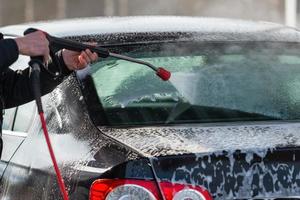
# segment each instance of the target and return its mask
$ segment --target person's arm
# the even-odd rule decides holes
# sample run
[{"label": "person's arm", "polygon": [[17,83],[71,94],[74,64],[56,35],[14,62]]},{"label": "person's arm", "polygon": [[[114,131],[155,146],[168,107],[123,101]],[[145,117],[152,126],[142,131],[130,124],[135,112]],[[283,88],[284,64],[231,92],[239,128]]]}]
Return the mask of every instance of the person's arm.
[{"label": "person's arm", "polygon": [[[28,102],[34,100],[34,98],[31,87],[30,76],[31,69],[29,67],[24,70],[19,70],[15,71],[8,69],[2,76],[1,82],[3,89],[3,94],[4,105],[6,109],[20,105]],[[62,74],[58,77],[53,76],[53,74],[48,71],[54,72],[58,72],[59,68],[52,63],[49,63],[47,71],[45,68],[41,68],[40,78],[41,82],[41,89],[42,95],[46,94],[52,91],[56,86],[62,82],[63,78],[71,73],[72,71],[68,69],[64,62],[62,56],[60,52],[56,55],[60,63],[61,69]]]},{"label": "person's arm", "polygon": [[19,52],[18,47],[14,39],[4,39],[0,40],[0,74],[7,70],[9,66],[15,62],[18,58]]},{"label": "person's arm", "polygon": [[[67,50],[63,50],[57,53],[56,57],[59,62],[59,66],[57,66],[53,63],[49,63],[48,68],[49,69],[41,68],[40,78],[41,82],[41,89],[42,95],[46,94],[52,91],[57,85],[61,83],[65,76],[69,75],[72,71],[77,70],[83,69],[90,63],[98,59],[97,53],[92,53],[88,48],[87,50],[80,52],[76,52]],[[15,71],[8,69],[0,76],[1,78],[0,83],[3,89],[2,92],[4,106],[6,109],[20,105],[28,102],[33,100],[34,98],[31,87],[30,76],[30,68],[26,68],[25,70],[21,70]],[[61,74],[58,78],[53,75],[56,72],[60,72],[59,67],[61,67]],[[50,70],[53,73],[49,73]]]}]

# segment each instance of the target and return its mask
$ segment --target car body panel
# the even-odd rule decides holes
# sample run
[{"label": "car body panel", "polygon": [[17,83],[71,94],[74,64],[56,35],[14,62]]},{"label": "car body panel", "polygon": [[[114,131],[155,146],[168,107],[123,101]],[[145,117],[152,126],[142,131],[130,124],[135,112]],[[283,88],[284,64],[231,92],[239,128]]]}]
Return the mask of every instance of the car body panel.
[{"label": "car body panel", "polygon": [[159,157],[152,160],[153,167],[158,181],[169,181],[175,183],[179,183],[196,185],[200,185],[208,190],[214,199],[251,199],[255,197],[255,199],[299,197],[300,178],[299,180],[300,148],[289,148],[281,149],[277,149],[263,149],[247,150],[225,151],[217,151],[213,153],[207,153],[170,156]]},{"label": "car body panel", "polygon": [[22,143],[24,141],[25,137],[23,133],[17,134],[12,134],[11,131],[4,130],[2,133],[3,147],[0,164],[0,175],[1,179],[4,172],[6,168],[8,163],[11,159]]},{"label": "car body panel", "polygon": [[1,32],[9,34],[23,35],[24,30],[30,27],[41,29],[54,35],[62,37],[90,35],[113,35],[126,43],[126,38],[124,35],[131,33],[158,33],[162,36],[166,33],[186,33],[197,33],[192,37],[196,37],[197,40],[208,41],[222,41],[226,40],[231,41],[239,41],[243,40],[250,41],[299,41],[300,35],[295,28],[288,27],[270,22],[258,22],[232,19],[210,18],[185,17],[165,16],[160,16],[144,17],[103,17],[97,18],[75,19],[35,23],[29,23],[21,25],[7,26],[0,29]]},{"label": "car body panel", "polygon": [[[57,161],[69,190],[74,191],[82,181],[88,180],[94,177],[98,177],[100,173],[112,167],[129,159],[136,159],[140,155],[127,147],[101,134],[91,123],[80,98],[81,94],[74,76],[70,76],[63,84],[43,100],[50,136],[57,159]],[[37,121],[28,136],[10,161],[1,181],[0,194],[0,199],[57,199],[60,195],[49,154],[43,135],[41,131],[39,121]]]},{"label": "car body panel", "polygon": [[[294,197],[300,194],[299,187],[300,186],[299,171],[300,152],[299,145],[299,123],[284,123],[280,124],[276,123],[260,122],[262,124],[235,124],[231,125],[219,123],[218,125],[206,124],[208,125],[189,125],[151,128],[147,127],[121,129],[99,128],[102,132],[113,137],[118,140],[123,141],[127,145],[153,158],[151,163],[155,172],[157,181],[168,181],[176,183],[183,183],[197,185],[201,185],[209,190],[214,199],[232,199],[233,197],[238,199],[265,198]],[[281,148],[279,147],[290,147],[291,148]]]},{"label": "car body panel", "polygon": [[99,127],[100,131],[128,145],[146,155],[151,156],[162,156],[178,154],[197,153],[205,153],[217,151],[228,150],[262,148],[274,148],[282,146],[300,146],[300,138],[299,134],[300,127],[300,123],[290,123],[266,122],[265,124],[261,122],[254,124],[250,122],[231,125],[228,123],[224,123],[197,125],[187,125],[152,127],[128,128],[111,128]]}]

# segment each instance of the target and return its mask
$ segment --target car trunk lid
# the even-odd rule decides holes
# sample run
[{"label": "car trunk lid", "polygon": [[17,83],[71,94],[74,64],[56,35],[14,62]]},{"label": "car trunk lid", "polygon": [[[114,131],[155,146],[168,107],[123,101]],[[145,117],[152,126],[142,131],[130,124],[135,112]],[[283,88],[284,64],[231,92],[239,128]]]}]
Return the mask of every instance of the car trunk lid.
[{"label": "car trunk lid", "polygon": [[165,181],[175,183],[179,183],[196,185],[204,187],[210,192],[214,199],[258,199],[281,198],[286,197],[291,198],[300,195],[300,136],[299,132],[300,128],[300,124],[296,123],[283,123],[262,122],[253,124],[220,124],[192,125],[161,127],[119,128],[99,128],[101,132],[113,138],[143,154],[150,159],[157,181],[161,182]]},{"label": "car trunk lid", "polygon": [[214,199],[268,199],[300,197],[300,148],[278,148],[276,149],[267,149],[224,151],[209,153],[178,155],[150,158],[154,173],[158,182],[167,182],[178,183],[188,185],[199,186],[207,189]]},{"label": "car trunk lid", "polygon": [[225,150],[248,149],[257,149],[274,148],[280,146],[300,146],[300,123],[282,123],[276,122],[276,124],[271,122],[266,123],[260,122],[253,124],[242,124],[244,123],[236,124],[223,123],[217,124],[205,124],[201,125],[197,124],[193,125],[166,126],[146,127],[124,128],[113,128],[99,127],[100,131],[108,136],[113,138],[123,144],[132,148],[146,156],[161,156],[182,154],[195,153],[205,153]]}]

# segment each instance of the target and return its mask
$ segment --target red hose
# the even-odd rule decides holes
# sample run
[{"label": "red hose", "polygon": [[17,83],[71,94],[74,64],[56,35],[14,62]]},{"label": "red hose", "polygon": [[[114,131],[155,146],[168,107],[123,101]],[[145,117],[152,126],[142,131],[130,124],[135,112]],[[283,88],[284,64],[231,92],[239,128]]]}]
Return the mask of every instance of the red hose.
[{"label": "red hose", "polygon": [[48,148],[53,164],[56,175],[60,189],[61,193],[62,193],[63,197],[64,200],[69,200],[68,194],[62,177],[59,169],[57,163],[52,147],[50,139],[47,128],[46,123],[43,112],[40,112],[39,115],[40,115],[40,119],[42,126],[42,127],[46,141]]}]

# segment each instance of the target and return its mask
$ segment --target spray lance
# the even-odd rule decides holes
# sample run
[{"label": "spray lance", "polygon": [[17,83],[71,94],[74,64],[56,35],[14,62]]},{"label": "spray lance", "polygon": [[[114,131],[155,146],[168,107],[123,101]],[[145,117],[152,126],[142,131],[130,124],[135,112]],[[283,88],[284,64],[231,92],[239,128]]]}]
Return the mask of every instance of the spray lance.
[{"label": "spray lance", "polygon": [[[78,42],[52,36],[49,34],[45,32],[43,32],[48,40],[49,42],[50,51],[50,55],[51,55],[53,59],[53,51],[51,51],[53,48],[60,49],[66,49],[79,52],[84,50],[89,49],[93,52],[97,53],[99,57],[105,58],[108,57],[112,57],[132,62],[147,66],[148,67],[155,71],[157,76],[159,76],[162,80],[166,81],[170,79],[171,73],[162,67],[156,67],[150,63],[130,57],[110,52],[106,49],[98,46],[94,46]],[[30,28],[25,31],[26,32],[33,32],[38,30],[36,29]]]},{"label": "spray lance", "polygon": [[[152,69],[161,79],[165,81],[169,80],[171,73],[165,69],[161,67],[156,67],[150,63],[130,57],[110,52],[106,49],[98,46],[94,46],[78,42],[60,38],[52,36],[45,32],[44,33],[49,42],[50,55],[55,63],[55,64],[59,64],[55,59],[53,49],[65,49],[80,52],[89,49],[93,52],[97,53],[99,57],[105,58],[108,57],[112,57],[140,64],[148,67]],[[67,191],[62,177],[59,169],[57,163],[48,132],[45,119],[41,100],[40,79],[40,67],[44,67],[43,60],[43,56],[38,56],[34,57],[31,57],[29,64],[32,70],[31,75],[31,81],[33,93],[36,101],[38,112],[39,113],[43,131],[51,158],[57,179],[59,186],[60,190],[64,200],[68,200],[69,199]],[[24,33],[24,35],[34,32],[39,30],[32,28],[28,28]]]}]

